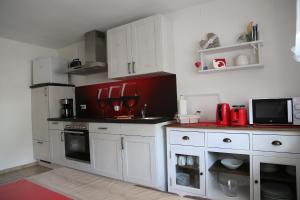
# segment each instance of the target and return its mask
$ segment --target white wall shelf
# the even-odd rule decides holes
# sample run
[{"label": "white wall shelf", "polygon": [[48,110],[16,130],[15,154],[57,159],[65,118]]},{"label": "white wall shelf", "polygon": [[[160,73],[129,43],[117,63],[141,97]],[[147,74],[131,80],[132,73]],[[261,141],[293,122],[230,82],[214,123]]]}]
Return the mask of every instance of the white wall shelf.
[{"label": "white wall shelf", "polygon": [[[262,60],[262,55],[261,51],[262,47],[262,41],[252,41],[254,42],[249,42],[241,43],[214,48],[199,50],[197,52],[200,56],[200,60],[202,64],[202,69],[197,72],[201,73],[222,72],[236,70],[242,70],[254,68],[261,68],[264,66]],[[214,58],[225,58],[227,63],[225,68],[217,68],[219,69],[214,68],[212,62]],[[249,64],[247,65],[236,65],[235,60],[236,57],[241,54],[243,54],[248,56],[249,60]],[[208,68],[207,70],[203,70],[204,65],[205,66],[209,67]]]},{"label": "white wall shelf", "polygon": [[263,68],[263,64],[250,64],[252,65],[236,66],[227,66],[224,68],[214,69],[202,70],[198,70],[199,73],[207,73],[220,72],[233,71],[238,70],[242,70],[254,68]]}]

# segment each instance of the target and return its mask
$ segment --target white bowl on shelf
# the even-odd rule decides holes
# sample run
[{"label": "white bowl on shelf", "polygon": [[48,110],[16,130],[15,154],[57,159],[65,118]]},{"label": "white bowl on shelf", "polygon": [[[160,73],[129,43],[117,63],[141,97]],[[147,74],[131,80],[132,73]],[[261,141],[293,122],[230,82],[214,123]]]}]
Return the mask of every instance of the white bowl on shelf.
[{"label": "white bowl on shelf", "polygon": [[221,162],[221,164],[225,166],[226,168],[231,169],[236,169],[240,167],[243,163],[243,161],[238,159],[230,158],[225,158],[227,159],[222,159]]}]

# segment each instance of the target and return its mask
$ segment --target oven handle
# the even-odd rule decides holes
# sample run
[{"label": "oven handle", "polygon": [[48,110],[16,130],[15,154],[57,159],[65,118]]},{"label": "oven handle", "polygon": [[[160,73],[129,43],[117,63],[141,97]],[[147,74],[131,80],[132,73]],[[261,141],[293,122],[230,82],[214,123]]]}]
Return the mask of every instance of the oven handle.
[{"label": "oven handle", "polygon": [[84,135],[85,133],[86,132],[76,131],[63,131],[63,133],[67,133],[76,134]]}]

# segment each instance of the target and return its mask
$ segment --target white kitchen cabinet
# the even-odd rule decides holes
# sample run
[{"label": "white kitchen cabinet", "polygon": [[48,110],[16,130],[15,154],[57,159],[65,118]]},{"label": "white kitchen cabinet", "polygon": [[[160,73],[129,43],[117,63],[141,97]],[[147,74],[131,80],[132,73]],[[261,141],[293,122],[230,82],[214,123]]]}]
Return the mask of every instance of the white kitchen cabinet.
[{"label": "white kitchen cabinet", "polygon": [[63,59],[56,56],[50,56],[48,57],[43,57],[37,58],[33,60],[33,70],[32,68],[33,76],[33,84],[50,83],[57,83],[68,84],[68,75],[66,74],[67,64],[66,60]]},{"label": "white kitchen cabinet", "polygon": [[109,78],[120,77],[131,74],[132,55],[131,44],[131,26],[129,25],[124,25],[119,27],[112,29],[107,32],[107,42],[108,46],[107,49],[108,65],[109,67],[108,72],[108,76]]},{"label": "white kitchen cabinet", "polygon": [[165,130],[163,126],[167,124],[167,122],[163,123],[157,124],[129,124],[107,123],[89,123],[90,137],[90,147],[92,171],[97,174],[122,180],[136,184],[154,188],[159,190],[166,191],[166,169],[165,146]]},{"label": "white kitchen cabinet", "polygon": [[[47,161],[50,161],[50,157],[49,130],[56,125],[52,124],[49,127],[48,118],[60,117],[60,111],[61,107],[60,103],[60,99],[69,98],[75,99],[75,88],[66,86],[46,86],[42,87],[33,87],[31,91],[32,118],[32,127],[33,141],[36,145],[34,149],[36,156],[35,157],[39,160],[46,160],[44,159],[39,159],[41,157],[47,158]],[[47,148],[40,143],[47,144]],[[59,127],[62,127],[61,123]],[[44,155],[46,156],[41,156],[41,154]],[[38,152],[41,150],[43,152]]]},{"label": "white kitchen cabinet", "polygon": [[33,139],[36,140],[48,141],[49,140],[48,131],[48,123],[47,119],[49,115],[49,104],[48,91],[48,87],[39,87],[41,88],[36,88],[31,90],[31,95],[32,95],[31,99],[32,107],[32,127]]},{"label": "white kitchen cabinet", "polygon": [[50,146],[49,142],[45,141],[35,140],[33,140],[33,151],[34,157],[35,159],[44,161],[51,162]]},{"label": "white kitchen cabinet", "polygon": [[123,148],[122,146],[123,152],[123,174],[124,180],[130,182],[151,187],[156,184],[155,183],[155,137],[130,136],[122,137],[123,143],[122,141]]},{"label": "white kitchen cabinet", "polygon": [[51,160],[53,163],[61,165],[65,165],[66,163],[65,151],[64,134],[62,130],[49,130],[50,140],[50,144]]},{"label": "white kitchen cabinet", "polygon": [[120,78],[124,77],[155,73],[171,73],[172,58],[171,26],[166,17],[160,15],[155,15],[132,23],[111,29],[107,31],[108,78]]},{"label": "white kitchen cabinet", "polygon": [[[300,199],[300,159],[284,158],[280,157],[266,156],[253,156],[253,180],[254,200],[259,200],[264,199],[264,194],[262,191],[262,186],[266,183],[279,183],[289,187],[292,191],[293,195],[293,199]],[[277,171],[273,173],[264,171],[268,169],[274,169]],[[270,168],[270,165],[274,167]]]},{"label": "white kitchen cabinet", "polygon": [[[169,156],[170,156],[169,165],[169,191],[178,193],[183,195],[187,194],[194,195],[200,195],[205,196],[205,159],[204,148],[195,147],[189,146],[171,145]],[[179,161],[182,159],[186,161],[183,162]]]},{"label": "white kitchen cabinet", "polygon": [[95,172],[104,176],[106,176],[118,179],[122,179],[122,158],[121,139],[120,135],[115,135],[99,133],[90,133],[90,145],[91,161],[92,169],[96,171]]}]

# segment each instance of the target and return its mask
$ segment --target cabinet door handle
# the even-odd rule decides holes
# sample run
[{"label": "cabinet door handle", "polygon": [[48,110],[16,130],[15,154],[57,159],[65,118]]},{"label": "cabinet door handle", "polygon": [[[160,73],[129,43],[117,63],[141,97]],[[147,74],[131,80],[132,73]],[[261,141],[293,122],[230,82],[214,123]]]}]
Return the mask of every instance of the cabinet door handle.
[{"label": "cabinet door handle", "polygon": [[133,64],[133,68],[131,69],[133,69],[133,73],[135,73],[135,62],[133,60],[132,66]]},{"label": "cabinet door handle", "polygon": [[231,143],[232,141],[232,140],[228,138],[224,138],[223,141],[225,143]]},{"label": "cabinet door handle", "polygon": [[47,96],[48,94],[46,86],[44,89],[44,96]]},{"label": "cabinet door handle", "polygon": [[271,144],[275,146],[281,146],[282,144],[282,142],[277,140],[276,140],[271,143]]},{"label": "cabinet door handle", "polygon": [[98,127],[99,130],[107,130],[109,128],[105,127]]},{"label": "cabinet door handle", "polygon": [[182,139],[184,140],[188,140],[191,139],[187,136],[183,136]]},{"label": "cabinet door handle", "polygon": [[123,151],[124,147],[124,139],[125,138],[121,137],[121,148]]},{"label": "cabinet door handle", "polygon": [[128,73],[131,74],[131,70],[130,67],[131,69],[131,64],[132,63],[128,62]]},{"label": "cabinet door handle", "polygon": [[64,142],[64,132],[61,132],[61,142]]}]

